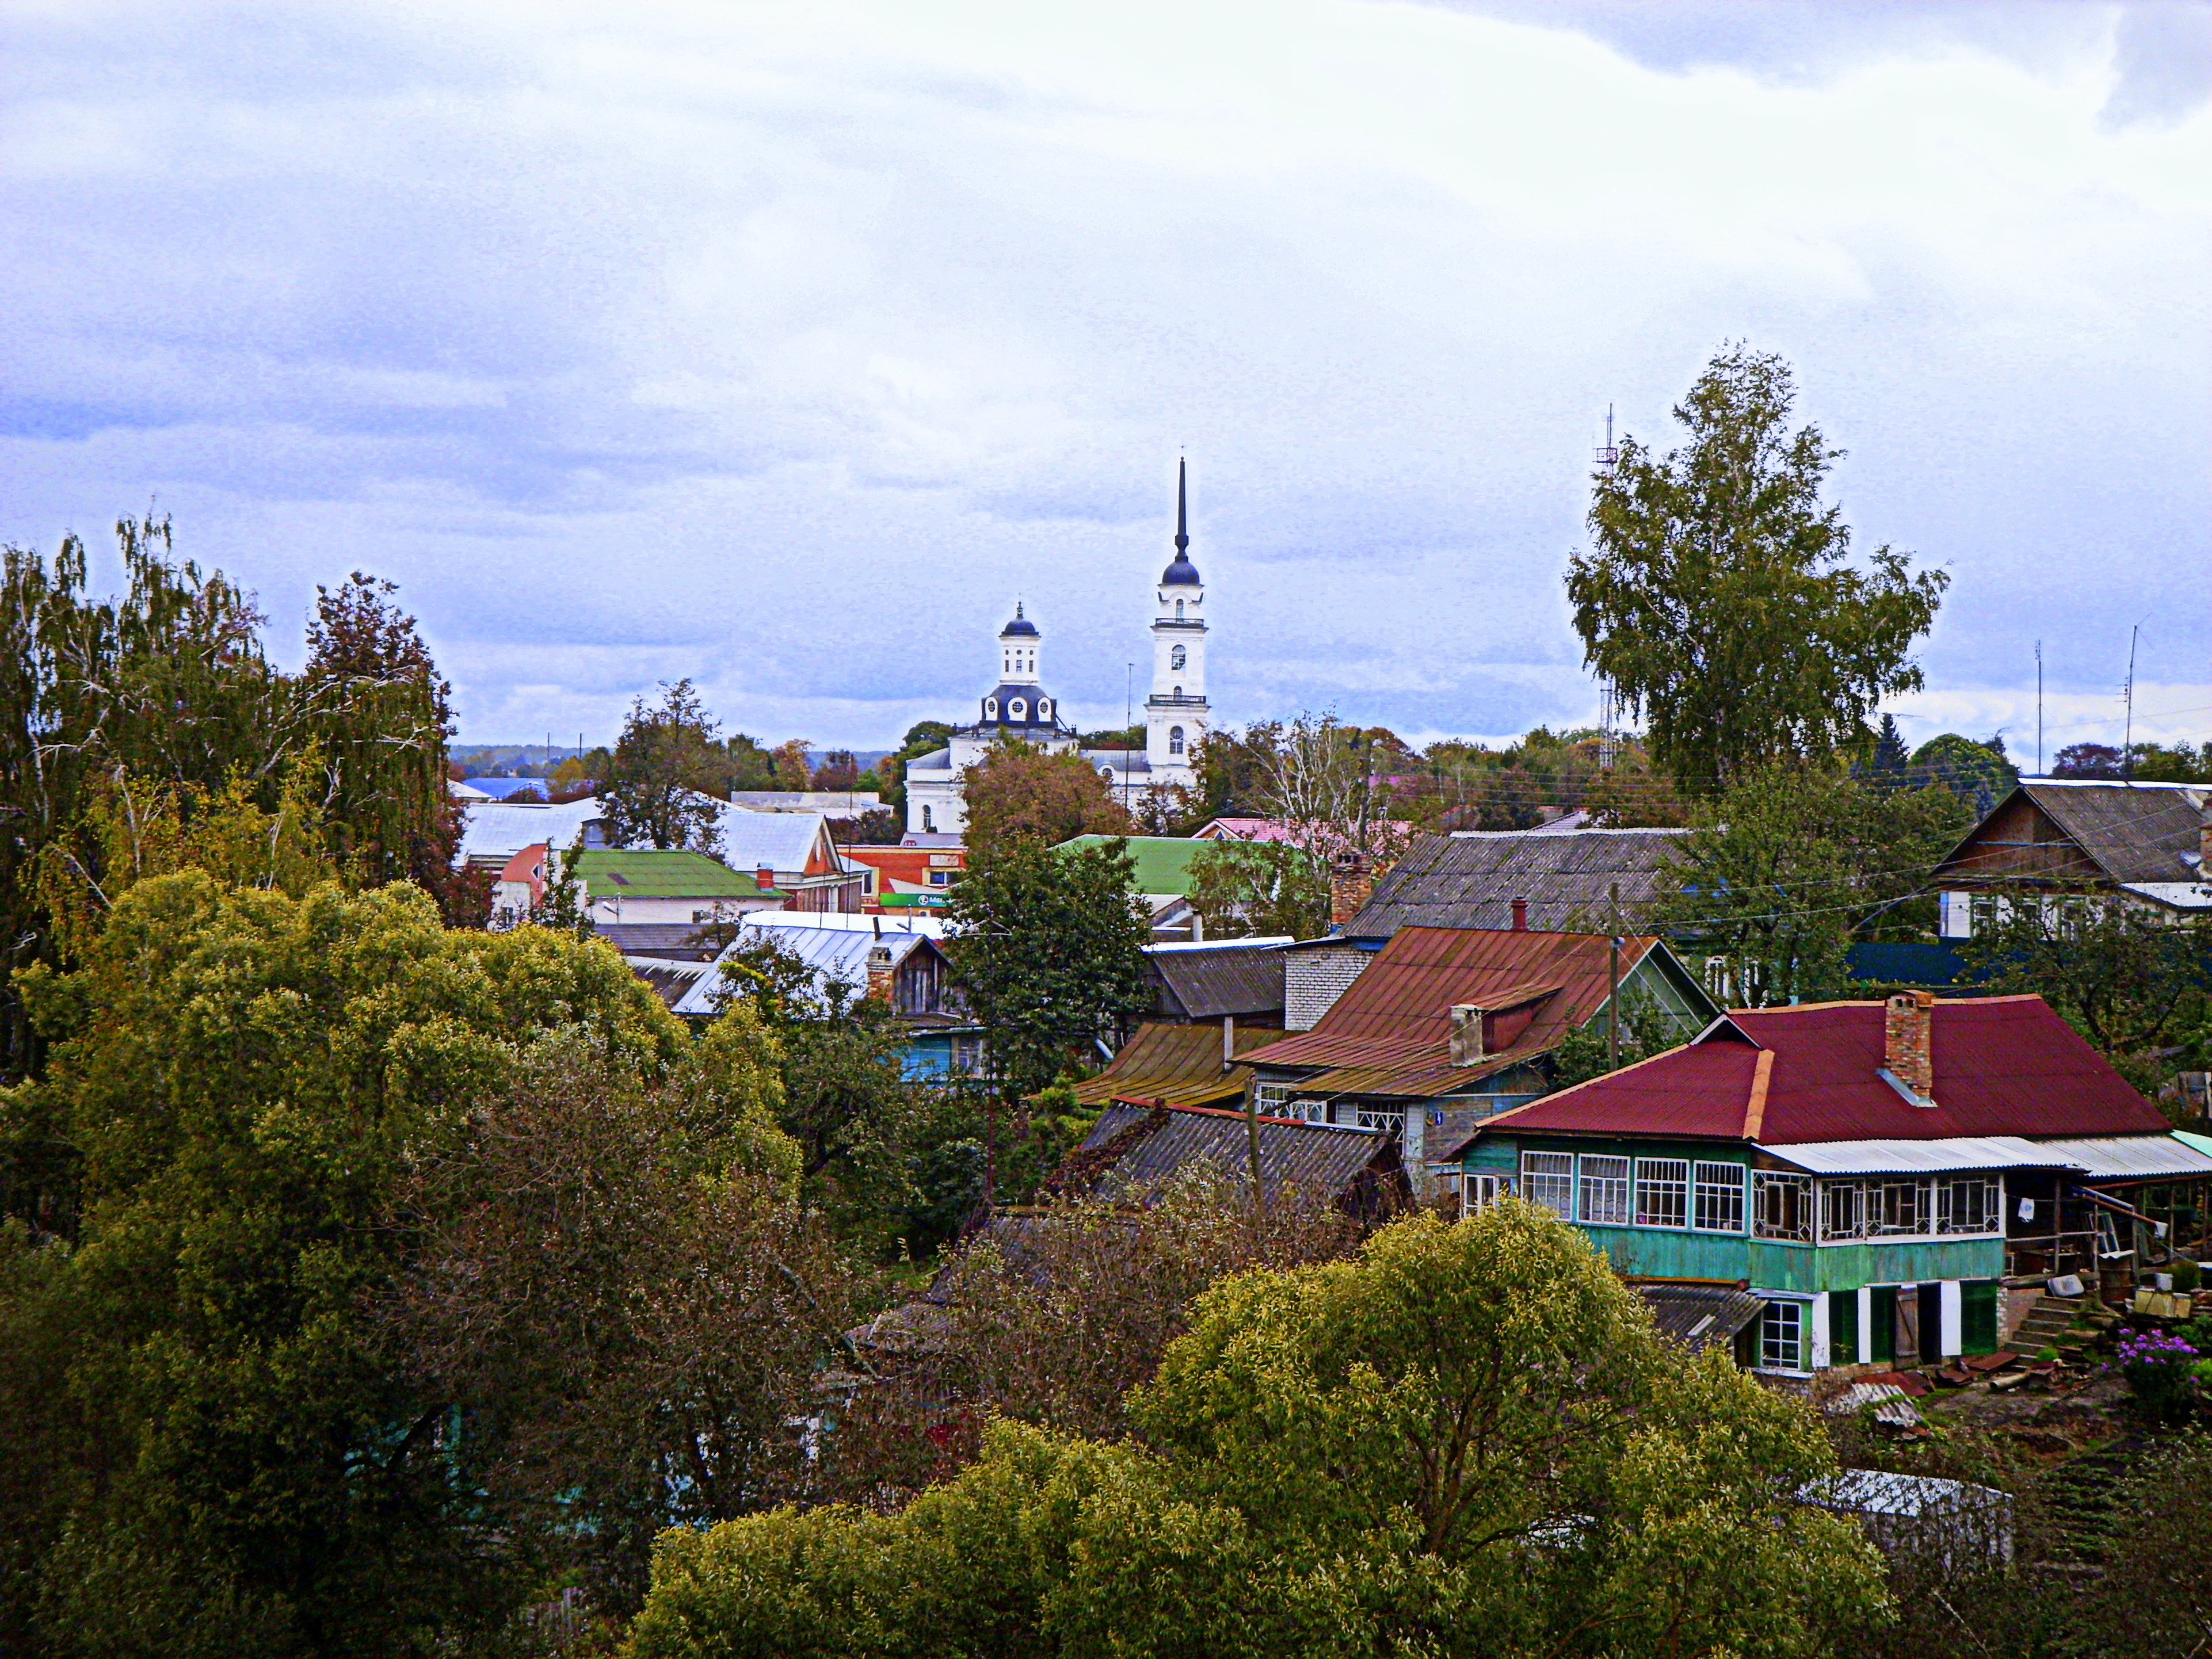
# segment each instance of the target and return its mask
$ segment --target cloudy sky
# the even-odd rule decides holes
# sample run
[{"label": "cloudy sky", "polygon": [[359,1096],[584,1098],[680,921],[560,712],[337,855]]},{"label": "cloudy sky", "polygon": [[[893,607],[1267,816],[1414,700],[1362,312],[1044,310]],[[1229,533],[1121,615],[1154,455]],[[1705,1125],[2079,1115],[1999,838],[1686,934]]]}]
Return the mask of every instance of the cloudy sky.
[{"label": "cloudy sky", "polygon": [[2045,654],[2047,744],[2116,738],[2130,626],[2141,623],[2137,732],[2212,737],[2212,7],[2151,5],[1286,0],[716,4],[134,5],[12,0],[0,6],[0,539],[42,547],[147,507],[174,516],[180,550],[255,588],[290,655],[316,584],[361,567],[398,580],[455,684],[466,739],[605,738],[639,688],[688,674],[727,722],[764,737],[883,747],[917,719],[966,711],[995,663],[991,638],[1018,596],[1046,629],[1046,680],[1085,726],[1116,724],[1171,531],[1175,456],[1191,457],[1194,554],[1210,585],[1216,708],[1232,721],[1325,707],[1412,735],[1504,734],[1595,711],[1559,589],[1604,416],[1664,445],[1671,406],[1723,340],[1741,337],[1796,366],[1802,414],[1850,452],[1832,485],[1862,544],[1907,547],[1955,579],[1906,731],[1996,730],[2032,754],[2035,641]]}]

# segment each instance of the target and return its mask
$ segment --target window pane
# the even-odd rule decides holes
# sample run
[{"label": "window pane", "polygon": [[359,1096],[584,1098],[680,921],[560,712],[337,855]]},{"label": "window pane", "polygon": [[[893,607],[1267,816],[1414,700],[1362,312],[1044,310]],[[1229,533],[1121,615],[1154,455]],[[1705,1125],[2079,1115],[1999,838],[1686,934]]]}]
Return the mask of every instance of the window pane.
[{"label": "window pane", "polygon": [[1822,1182],[1821,1186],[1821,1237],[1826,1239],[1850,1239],[1864,1236],[1866,1218],[1863,1191],[1857,1182]]},{"label": "window pane", "polygon": [[1761,1171],[1753,1175],[1754,1231],[1760,1237],[1802,1242],[1811,1242],[1811,1184],[1809,1177]]},{"label": "window pane", "polygon": [[1688,1161],[1670,1159],[1638,1159],[1637,1165],[1635,1208],[1638,1225],[1681,1227],[1687,1225]]},{"label": "window pane", "polygon": [[1802,1370],[1803,1304],[1791,1302],[1769,1302],[1761,1315],[1760,1358],[1762,1367],[1769,1370]]},{"label": "window pane", "polygon": [[1741,1233],[1744,1227],[1744,1169],[1740,1164],[1699,1163],[1696,1165],[1695,1224],[1700,1230]]},{"label": "window pane", "polygon": [[1523,1194],[1529,1201],[1547,1206],[1563,1217],[1571,1217],[1574,1212],[1574,1158],[1567,1153],[1524,1152],[1522,1156]]},{"label": "window pane", "polygon": [[1631,1222],[1631,1160],[1625,1157],[1583,1156],[1580,1160],[1581,1218],[1585,1223],[1625,1226]]}]

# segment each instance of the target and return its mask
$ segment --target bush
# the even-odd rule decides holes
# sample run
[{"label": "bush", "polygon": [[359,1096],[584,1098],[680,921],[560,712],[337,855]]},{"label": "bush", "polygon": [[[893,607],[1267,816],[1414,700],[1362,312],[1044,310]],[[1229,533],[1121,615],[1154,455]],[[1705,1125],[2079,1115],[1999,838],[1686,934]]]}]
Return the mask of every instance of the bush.
[{"label": "bush", "polygon": [[2178,1421],[2187,1415],[2196,1396],[2197,1350],[2181,1337],[2161,1330],[2131,1330],[2122,1333],[2114,1364],[2127,1382],[2139,1409],[2157,1421]]}]

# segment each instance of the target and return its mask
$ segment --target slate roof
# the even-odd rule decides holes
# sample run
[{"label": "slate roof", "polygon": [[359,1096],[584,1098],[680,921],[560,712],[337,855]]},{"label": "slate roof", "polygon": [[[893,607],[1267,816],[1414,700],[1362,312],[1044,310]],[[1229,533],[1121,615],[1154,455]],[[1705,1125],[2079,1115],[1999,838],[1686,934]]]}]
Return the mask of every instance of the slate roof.
[{"label": "slate roof", "polygon": [[[1208,1161],[1231,1181],[1249,1181],[1250,1158],[1248,1121],[1240,1111],[1182,1108],[1165,1109],[1109,1104],[1084,1142],[1046,1182],[1046,1190],[1056,1197],[1090,1193],[1103,1198],[1142,1200],[1196,1161]],[[1269,1192],[1287,1186],[1338,1202],[1352,1199],[1371,1209],[1389,1209],[1403,1194],[1394,1141],[1375,1131],[1261,1116],[1257,1120],[1261,1181]]]},{"label": "slate roof", "polygon": [[1655,1324],[1662,1334],[1698,1352],[1710,1346],[1727,1343],[1762,1312],[1766,1300],[1747,1291],[1720,1286],[1645,1284],[1636,1287],[1653,1314]]},{"label": "slate roof", "polygon": [[1991,1136],[2049,1138],[2165,1133],[2167,1121],[2037,995],[1938,1000],[1930,1011],[1934,1107],[1912,1106],[1877,1073],[1883,1062],[1884,1005],[1876,1002],[1837,1003],[1732,1012],[1692,1043],[1486,1120],[1482,1133],[1637,1133],[1758,1142],[1786,1155],[1790,1143]]},{"label": "slate roof", "polygon": [[1162,1013],[1171,1018],[1205,1019],[1272,1016],[1279,1022],[1285,1006],[1285,969],[1281,947],[1287,940],[1262,945],[1231,943],[1149,947],[1144,953],[1145,969],[1159,991]]},{"label": "slate roof", "polygon": [[[1149,1022],[1140,1024],[1104,1070],[1076,1085],[1077,1098],[1087,1107],[1103,1106],[1119,1095],[1179,1106],[1206,1104],[1241,1097],[1250,1075],[1249,1067],[1240,1064],[1224,1071],[1221,1066],[1222,1034],[1219,1026]],[[1274,1030],[1240,1028],[1234,1033],[1235,1052],[1241,1056],[1280,1036]]]},{"label": "slate roof", "polygon": [[1603,925],[1611,886],[1617,882],[1624,910],[1632,919],[1656,896],[1657,878],[1683,830],[1640,829],[1455,833],[1418,837],[1376,884],[1370,899],[1343,932],[1351,938],[1388,938],[1406,926],[1504,929],[1511,924],[1511,899],[1526,898],[1531,930],[1559,931]]},{"label": "slate roof", "polygon": [[[2107,879],[2116,884],[2195,884],[2202,878],[2197,860],[2206,805],[2212,790],[2202,786],[2033,780],[2021,782],[1937,868],[1937,877],[1976,875],[1973,851],[1990,823],[2006,814],[2021,797],[2031,802]],[[2002,843],[1991,843],[1980,857],[2002,863]]]},{"label": "slate roof", "polygon": [[[1302,1091],[1432,1098],[1513,1067],[1549,1051],[1601,1007],[1609,992],[1610,944],[1607,935],[1408,926],[1399,930],[1310,1031],[1291,1035],[1256,1052],[1249,1058],[1261,1067],[1327,1067],[1298,1083]],[[1499,1010],[1486,1042],[1494,1054],[1470,1066],[1450,1063],[1450,1009],[1459,1004]],[[1625,938],[1619,964],[1623,979],[1651,952],[1666,947],[1651,935]]]}]

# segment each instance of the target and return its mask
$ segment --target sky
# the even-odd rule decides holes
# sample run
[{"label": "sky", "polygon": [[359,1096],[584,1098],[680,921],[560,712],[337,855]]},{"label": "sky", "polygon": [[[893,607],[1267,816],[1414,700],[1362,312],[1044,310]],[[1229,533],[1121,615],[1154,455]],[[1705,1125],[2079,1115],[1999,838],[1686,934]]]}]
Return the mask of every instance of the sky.
[{"label": "sky", "polygon": [[7,0],[0,25],[0,541],[49,550],[72,528],[100,549],[120,514],[170,514],[180,551],[258,592],[278,658],[295,662],[316,587],[362,568],[397,581],[454,687],[463,741],[607,740],[635,695],[689,676],[726,726],[764,738],[880,749],[919,719],[970,717],[1016,600],[1042,626],[1044,682],[1082,726],[1118,726],[1172,532],[1176,459],[1189,458],[1194,556],[1209,586],[1211,696],[1228,723],[1326,709],[1420,740],[1589,723],[1596,706],[1562,592],[1605,420],[1664,449],[1674,404],[1725,341],[1782,354],[1796,371],[1799,414],[1848,453],[1830,483],[1862,550],[1892,544],[1953,577],[1917,693],[1893,703],[1911,740],[1955,729],[2034,755],[2039,640],[2045,745],[2118,739],[2132,629],[2138,738],[2212,738],[2212,6],[2194,3],[1249,0],[758,4],[125,4]]}]

